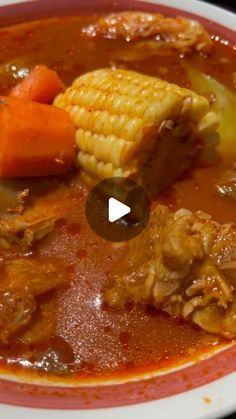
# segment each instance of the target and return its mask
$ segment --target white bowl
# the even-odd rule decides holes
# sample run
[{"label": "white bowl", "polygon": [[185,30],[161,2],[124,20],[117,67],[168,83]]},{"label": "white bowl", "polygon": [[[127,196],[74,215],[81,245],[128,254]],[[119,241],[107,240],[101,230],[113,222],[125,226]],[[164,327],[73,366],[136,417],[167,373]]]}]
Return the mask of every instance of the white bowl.
[{"label": "white bowl", "polygon": [[[183,392],[179,394],[148,402],[135,404],[129,406],[110,408],[70,410],[72,406],[68,405],[68,410],[58,410],[20,407],[0,404],[0,418],[7,419],[41,419],[45,417],[49,419],[125,419],[129,417],[139,419],[147,418],[150,419],[181,419],[185,417],[188,419],[202,419],[219,418],[236,411],[236,372],[231,372],[221,378],[191,390]],[[147,3],[151,3],[171,7],[179,10],[179,14],[186,12],[194,14],[211,20],[225,27],[234,31],[236,26],[236,15],[217,7],[195,0],[151,0]],[[1,17],[1,7],[12,4],[23,3],[19,0],[0,0],[0,19]],[[111,1],[110,4],[119,3],[119,1]],[[67,0],[69,5],[71,0]]]}]

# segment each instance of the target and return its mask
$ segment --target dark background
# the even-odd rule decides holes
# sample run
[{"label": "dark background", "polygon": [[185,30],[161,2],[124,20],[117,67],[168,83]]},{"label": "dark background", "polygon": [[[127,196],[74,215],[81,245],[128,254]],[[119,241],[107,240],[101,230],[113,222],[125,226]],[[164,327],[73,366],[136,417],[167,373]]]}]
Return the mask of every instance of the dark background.
[{"label": "dark background", "polygon": [[[236,13],[236,0],[205,0],[205,2],[214,4],[218,6],[223,7],[225,9],[227,9],[235,13]],[[232,415],[224,419],[236,419],[236,413]]]},{"label": "dark background", "polygon": [[226,9],[228,9],[232,11],[236,12],[236,0],[205,0],[205,2],[211,3],[222,7]]}]

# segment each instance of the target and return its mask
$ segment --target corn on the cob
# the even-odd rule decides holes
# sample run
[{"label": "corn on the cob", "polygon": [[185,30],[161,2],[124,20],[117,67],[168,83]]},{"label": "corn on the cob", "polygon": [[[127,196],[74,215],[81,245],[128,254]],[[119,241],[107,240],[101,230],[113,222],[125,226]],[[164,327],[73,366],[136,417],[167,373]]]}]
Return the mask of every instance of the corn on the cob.
[{"label": "corn on the cob", "polygon": [[192,157],[196,152],[196,144],[201,134],[201,125],[203,131],[212,132],[216,124],[215,118],[209,110],[210,106],[208,100],[187,89],[182,88],[157,78],[147,76],[130,71],[122,70],[102,69],[84,75],[76,79],[72,85],[64,94],[60,94],[55,100],[55,106],[66,109],[70,114],[77,128],[76,141],[78,148],[78,162],[85,180],[94,183],[100,180],[114,176],[131,176],[152,190],[158,191],[170,183],[189,166]]}]

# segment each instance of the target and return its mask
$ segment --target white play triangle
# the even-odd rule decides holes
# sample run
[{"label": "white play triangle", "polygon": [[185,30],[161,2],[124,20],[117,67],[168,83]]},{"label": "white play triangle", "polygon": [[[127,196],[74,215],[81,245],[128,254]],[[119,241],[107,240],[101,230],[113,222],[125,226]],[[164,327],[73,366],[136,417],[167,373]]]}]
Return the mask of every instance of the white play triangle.
[{"label": "white play triangle", "polygon": [[114,198],[109,198],[108,205],[108,216],[109,222],[113,223],[131,212],[131,208]]}]

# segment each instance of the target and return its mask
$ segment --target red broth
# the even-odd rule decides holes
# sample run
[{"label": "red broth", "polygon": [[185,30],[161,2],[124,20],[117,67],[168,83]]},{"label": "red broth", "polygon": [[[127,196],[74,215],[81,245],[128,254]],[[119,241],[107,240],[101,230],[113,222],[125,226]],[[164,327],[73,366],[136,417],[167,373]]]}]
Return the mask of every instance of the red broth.
[{"label": "red broth", "polygon": [[[197,357],[222,341],[188,324],[174,320],[154,309],[130,306],[122,311],[111,310],[103,301],[103,288],[108,285],[107,274],[112,264],[122,256],[119,251],[115,252],[112,244],[101,239],[92,232],[87,224],[84,211],[87,189],[80,181],[77,172],[63,179],[47,180],[52,186],[46,189],[45,180],[30,181],[24,180],[35,198],[40,188],[40,199],[47,205],[59,208],[62,216],[53,233],[33,250],[34,256],[59,257],[67,268],[68,276],[68,286],[51,294],[45,299],[48,309],[44,327],[53,325],[50,335],[43,344],[25,345],[16,344],[6,348],[0,348],[0,362],[1,368],[22,373],[37,371],[37,374],[80,378],[119,376],[168,367]],[[90,23],[91,17],[75,17],[58,18],[23,24],[10,28],[5,28],[0,33],[0,94],[7,94],[16,81],[14,74],[18,68],[30,68],[39,63],[47,65],[57,71],[65,84],[69,85],[76,76],[98,68],[122,64],[113,58],[121,51],[126,51],[128,46],[125,42],[96,39],[85,40],[80,37],[81,26]],[[174,209],[184,207],[196,210],[201,209],[211,214],[219,222],[236,221],[236,203],[217,194],[215,184],[225,169],[234,159],[224,158],[211,167],[196,167],[158,199]],[[195,56],[183,58],[174,52],[171,56],[146,58],[139,61],[125,63],[126,68],[160,77],[183,86],[192,87],[183,65],[187,61],[212,75],[233,90],[236,53],[231,47],[215,41],[215,47],[212,57]],[[193,198],[197,192],[198,199]]]}]

